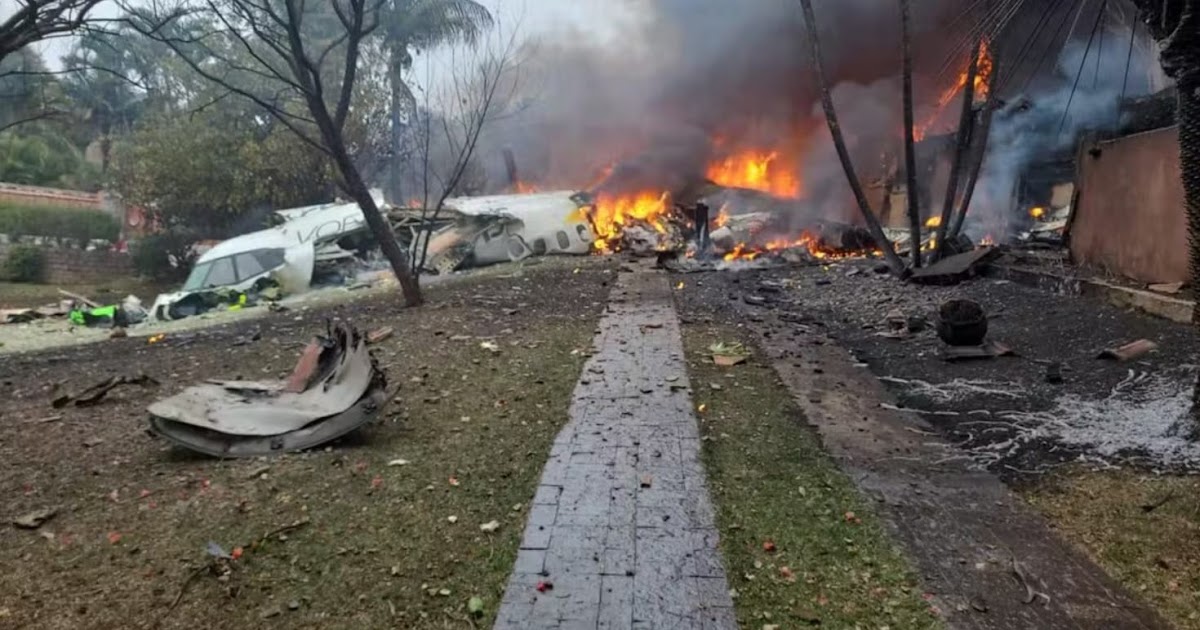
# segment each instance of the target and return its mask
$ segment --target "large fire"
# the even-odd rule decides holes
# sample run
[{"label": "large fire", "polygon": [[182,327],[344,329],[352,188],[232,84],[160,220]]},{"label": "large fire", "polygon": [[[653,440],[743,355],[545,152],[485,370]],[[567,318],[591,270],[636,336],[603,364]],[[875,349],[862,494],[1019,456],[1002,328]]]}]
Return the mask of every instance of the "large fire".
[{"label": "large fire", "polygon": [[779,151],[745,150],[709,164],[706,175],[708,179],[721,186],[751,189],[786,198],[798,198],[803,190],[799,177],[781,161]]},{"label": "large fire", "polygon": [[615,251],[618,247],[623,230],[637,222],[648,226],[663,234],[668,233],[667,222],[671,209],[669,192],[644,192],[639,194],[618,196],[603,194],[598,196],[594,204],[585,210],[588,219],[591,224],[596,237],[593,247],[602,252]]},{"label": "large fire", "polygon": [[[955,83],[944,91],[939,98],[934,112],[923,122],[916,125],[914,129],[914,136],[917,141],[923,140],[930,130],[941,118],[945,110],[966,87],[969,73],[969,60],[959,73]],[[976,102],[986,101],[990,93],[991,79],[994,67],[994,60],[988,44],[985,40],[980,47],[977,72],[974,82],[974,98]]]}]

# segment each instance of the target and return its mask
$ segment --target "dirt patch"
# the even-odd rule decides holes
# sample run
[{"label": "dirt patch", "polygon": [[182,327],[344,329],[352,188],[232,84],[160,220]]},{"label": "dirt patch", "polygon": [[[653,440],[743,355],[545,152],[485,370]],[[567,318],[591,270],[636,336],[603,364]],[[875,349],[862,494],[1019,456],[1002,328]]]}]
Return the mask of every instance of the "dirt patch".
[{"label": "dirt patch", "polygon": [[1151,476],[1118,471],[1098,473],[1080,469],[1071,469],[1051,477],[1044,483],[1024,493],[1027,499],[1047,516],[1056,528],[1087,551],[1098,563],[1140,596],[1155,605],[1179,629],[1200,630],[1200,612],[1196,609],[1200,594],[1200,503],[1195,499],[1200,493],[1200,478]]},{"label": "dirt patch", "polygon": [[135,295],[148,307],[159,293],[175,289],[178,285],[170,285],[131,278],[120,278],[108,282],[83,285],[55,285],[0,282],[0,308],[29,308],[57,302],[62,299],[59,289],[67,290],[86,297],[102,304],[111,304],[118,303],[129,295]]},{"label": "dirt patch", "polygon": [[702,454],[717,509],[723,553],[741,627],[755,628],[774,624],[784,628],[812,626],[851,627],[934,628],[943,624],[923,595],[908,562],[888,536],[874,510],[830,459],[771,367],[758,358],[730,368],[715,366],[709,347],[716,343],[742,342],[752,349],[755,339],[731,326],[693,324],[684,328],[684,340],[695,401],[701,408]]},{"label": "dirt patch", "polygon": [[[553,438],[564,422],[571,394],[614,274],[606,262],[563,261],[430,289],[430,306],[410,311],[397,310],[393,295],[300,314],[286,313],[203,331],[183,345],[127,339],[5,359],[0,385],[0,490],[6,498],[5,520],[50,507],[59,512],[36,531],[0,527],[5,571],[0,577],[0,626],[66,628],[187,627],[424,627],[469,624],[468,598],[482,597],[485,611],[476,623],[489,624],[513,564],[527,507]],[[364,330],[392,326],[397,333],[373,349],[396,392],[396,401],[369,428],[325,450],[267,460],[220,462],[183,453],[146,434],[145,405],[202,378],[276,378],[286,373],[311,335],[323,329],[325,317],[348,319]],[[50,409],[51,391],[73,389],[109,375],[146,372],[163,383],[156,389],[122,388],[97,407]],[[204,570],[210,541],[229,553],[242,547],[229,578],[222,580]],[[294,523],[306,523],[282,535],[263,535]],[[492,534],[480,529],[494,520],[500,527]]]},{"label": "dirt patch", "polygon": [[[896,399],[853,353],[859,350],[842,336],[849,318],[821,311],[812,296],[838,282],[806,270],[766,279],[745,274],[692,277],[678,296],[694,320],[739,326],[759,339],[761,350],[808,421],[818,430],[825,450],[885,518],[890,531],[913,558],[929,596],[954,627],[994,630],[1019,627],[1054,628],[1102,627],[1139,629],[1167,627],[1156,611],[1140,603],[1093,562],[1053,533],[1044,519],[982,467],[977,455],[942,437],[927,416],[897,406]],[[988,397],[1014,399],[1009,391],[966,380],[954,388],[985,409]],[[936,355],[908,354],[910,374],[942,361]],[[837,292],[849,301],[861,301],[871,295],[860,286],[857,293]],[[912,337],[899,348],[912,351]],[[958,400],[937,394],[930,398]]]},{"label": "dirt patch", "polygon": [[[1188,471],[1200,468],[1200,450],[1175,428],[1194,382],[1194,360],[1200,344],[1190,327],[1121,310],[1097,299],[1054,295],[1008,282],[982,278],[953,287],[917,287],[876,272],[868,261],[847,261],[827,266],[753,270],[737,273],[698,275],[685,277],[699,306],[711,310],[714,305],[738,305],[751,318],[783,313],[799,326],[815,327],[830,334],[888,386],[902,407],[915,410],[978,465],[1011,480],[1033,477],[1080,460],[1160,471]],[[941,359],[945,348],[933,327],[939,304],[958,297],[980,302],[989,316],[989,338],[1011,347],[1017,356],[977,362],[949,363]],[[1125,364],[1096,358],[1101,351],[1143,338],[1158,343],[1158,351]],[[920,318],[927,324],[915,334],[895,336],[888,318]],[[1052,382],[1047,376],[1051,364],[1057,364],[1063,382]],[[762,306],[750,307],[743,303],[748,296],[764,297]]]}]

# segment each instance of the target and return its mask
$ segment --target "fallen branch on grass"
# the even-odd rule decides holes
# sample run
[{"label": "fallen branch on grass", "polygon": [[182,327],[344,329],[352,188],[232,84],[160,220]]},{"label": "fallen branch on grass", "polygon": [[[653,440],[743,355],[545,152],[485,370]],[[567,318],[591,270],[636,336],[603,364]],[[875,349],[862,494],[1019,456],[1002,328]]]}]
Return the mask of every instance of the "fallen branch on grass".
[{"label": "fallen branch on grass", "polygon": [[1012,571],[1026,591],[1026,597],[1022,600],[1024,604],[1031,604],[1038,599],[1043,599],[1043,605],[1048,606],[1051,600],[1050,596],[1042,592],[1036,590],[1025,573],[1023,568],[1014,555],[1012,558]]},{"label": "fallen branch on grass", "polygon": [[[229,556],[210,557],[208,562],[190,571],[181,585],[177,595],[167,609],[154,623],[152,627],[159,627],[166,618],[180,605],[188,589],[203,573],[208,572],[218,575],[229,573]],[[311,522],[308,518],[303,518],[290,524],[279,527],[268,532],[256,540],[245,546],[246,549],[254,550],[260,548],[270,539],[305,526]]]},{"label": "fallen branch on grass", "polygon": [[1164,506],[1176,498],[1176,494],[1172,491],[1162,498],[1149,504],[1141,505],[1143,512],[1149,514]]}]

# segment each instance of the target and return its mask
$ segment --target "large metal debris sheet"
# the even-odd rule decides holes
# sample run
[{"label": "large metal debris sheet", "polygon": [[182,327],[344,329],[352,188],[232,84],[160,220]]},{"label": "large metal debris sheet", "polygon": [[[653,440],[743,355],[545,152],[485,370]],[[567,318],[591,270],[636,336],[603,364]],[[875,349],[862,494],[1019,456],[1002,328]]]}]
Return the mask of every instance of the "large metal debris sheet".
[{"label": "large metal debris sheet", "polygon": [[369,422],[386,403],[386,378],[377,368],[367,348],[366,338],[349,326],[338,325],[324,338],[317,339],[306,350],[292,379],[300,384],[300,391],[290,391],[284,381],[267,382],[210,380],[150,406],[150,424],[154,431],[180,446],[218,457],[249,457],[301,450],[314,447],[342,436]]}]

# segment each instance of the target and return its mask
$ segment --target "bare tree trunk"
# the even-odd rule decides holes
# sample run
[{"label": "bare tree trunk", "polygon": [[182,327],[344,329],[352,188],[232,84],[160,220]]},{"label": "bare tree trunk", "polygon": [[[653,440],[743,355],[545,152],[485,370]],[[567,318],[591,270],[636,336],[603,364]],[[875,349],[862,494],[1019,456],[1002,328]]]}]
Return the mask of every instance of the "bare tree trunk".
[{"label": "bare tree trunk", "polygon": [[911,264],[914,269],[922,267],[920,198],[917,186],[917,168],[915,150],[913,89],[912,78],[911,31],[911,20],[909,0],[900,0],[902,36],[903,78],[904,140],[906,180],[906,197],[910,231]]},{"label": "bare tree trunk", "polygon": [[825,117],[843,169],[871,235],[879,245],[893,273],[899,276],[905,273],[905,265],[884,233],[881,224],[872,209],[855,171],[842,134],[824,71],[823,55],[811,0],[800,0],[805,19],[814,67],[820,91]]},{"label": "bare tree trunk", "polygon": [[402,170],[403,166],[401,156],[403,149],[403,126],[401,118],[403,95],[400,72],[393,59],[389,73],[389,79],[391,91],[390,100],[391,136],[390,140],[391,158],[389,173],[389,194],[392,202],[398,204],[404,203],[403,194]]},{"label": "bare tree trunk", "polygon": [[970,207],[987,152],[991,126],[994,114],[999,105],[998,96],[1002,59],[1000,53],[995,53],[992,59],[992,65],[987,92],[990,98],[985,102],[981,121],[977,127],[972,126],[971,141],[975,146],[967,182],[964,187],[962,199],[958,212],[954,214],[946,237],[947,241],[958,239]]},{"label": "bare tree trunk", "polygon": [[356,168],[346,171],[341,165],[342,160],[335,156],[335,162],[339,163],[339,169],[343,174],[343,186],[348,194],[358,203],[368,227],[379,244],[382,252],[389,262],[393,272],[400,283],[406,306],[413,307],[420,306],[424,301],[418,280],[412,271],[405,254],[398,244],[391,226],[383,216]]},{"label": "bare tree trunk", "polygon": [[406,256],[397,241],[391,226],[382,215],[359,171],[350,156],[341,133],[319,98],[309,95],[310,109],[330,155],[341,176],[341,182],[347,194],[358,203],[368,227],[381,249],[400,285],[407,307],[421,306],[424,301],[418,280],[412,271]]},{"label": "bare tree trunk", "polygon": [[[1178,113],[1181,169],[1183,174],[1189,241],[1189,262],[1192,290],[1196,297],[1200,298],[1200,248],[1200,50],[1195,50],[1193,56],[1196,72],[1190,76],[1190,80],[1181,81],[1178,87]],[[1200,419],[1200,373],[1198,373],[1193,395],[1192,417]],[[1200,306],[1193,306],[1192,323],[1200,327]]]},{"label": "bare tree trunk", "polygon": [[945,199],[936,233],[934,257],[940,259],[946,243],[946,237],[958,193],[962,166],[971,141],[974,124],[974,110],[975,82],[978,75],[979,57],[982,47],[982,34],[974,47],[971,61],[968,67],[966,84],[964,88],[963,103],[956,140],[955,152],[949,177]]},{"label": "bare tree trunk", "polygon": [[[956,239],[960,234],[974,194],[987,152],[991,124],[997,103],[989,102],[984,105],[982,120],[977,130],[974,153],[972,157],[972,162],[959,210],[954,216],[947,235],[948,240]],[[995,77],[995,69],[992,76]]]}]

